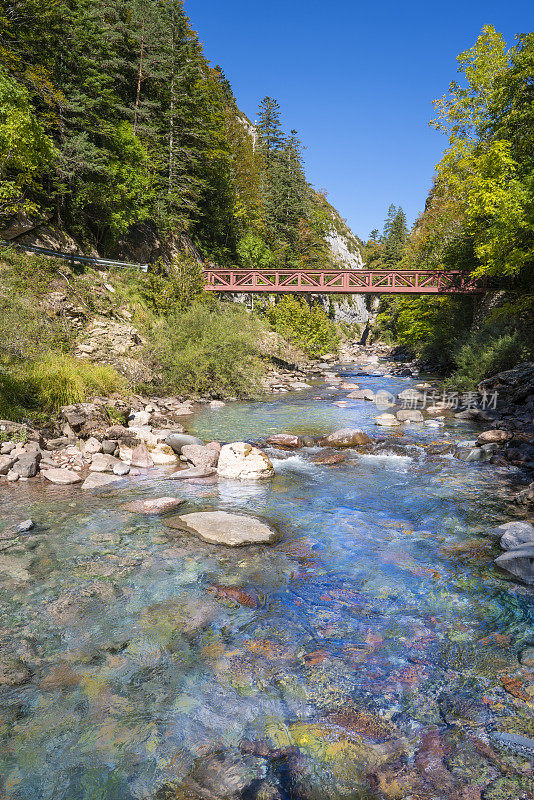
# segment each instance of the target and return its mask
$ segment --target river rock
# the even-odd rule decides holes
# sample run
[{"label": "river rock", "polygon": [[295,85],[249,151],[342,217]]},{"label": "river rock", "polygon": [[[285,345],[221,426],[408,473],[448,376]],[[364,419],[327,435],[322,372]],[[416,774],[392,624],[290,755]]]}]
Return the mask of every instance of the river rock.
[{"label": "river rock", "polygon": [[[238,752],[233,753],[221,750],[204,756],[198,760],[191,777],[193,784],[197,786],[199,790],[198,797],[213,798],[224,798],[224,800],[240,800],[245,797],[259,797],[256,791],[260,782],[267,774],[267,760]],[[188,792],[180,793],[175,797],[196,797]]]},{"label": "river rock", "polygon": [[182,445],[181,454],[184,457],[196,467],[201,469],[216,468],[219,458],[219,451],[213,447],[194,444]]},{"label": "river rock", "polygon": [[160,442],[154,446],[148,448],[151,457],[155,465],[162,466],[173,465],[177,463],[177,456],[171,447]]},{"label": "river rock", "polygon": [[528,584],[534,584],[534,543],[529,543],[508,551],[495,560],[496,565]]},{"label": "river rock", "polygon": [[19,457],[13,468],[19,475],[22,478],[31,478],[36,476],[39,468],[39,464],[41,460],[41,453],[25,453]]},{"label": "river rock", "polygon": [[217,470],[214,468],[202,468],[192,467],[179,470],[165,477],[168,480],[180,480],[199,479],[208,478],[216,475]]},{"label": "river rock", "polygon": [[267,444],[280,448],[289,449],[299,449],[302,445],[302,441],[298,436],[284,433],[280,433],[268,437],[266,441]]},{"label": "river rock", "polygon": [[67,485],[72,484],[80,483],[82,480],[81,476],[75,471],[65,468],[51,468],[42,471],[42,475],[49,481],[55,484]]},{"label": "river rock", "polygon": [[374,418],[375,424],[388,427],[395,426],[399,426],[400,423],[394,414],[384,413]]},{"label": "river rock", "polygon": [[360,429],[345,428],[334,432],[320,440],[320,444],[323,446],[338,447],[351,447],[370,443],[371,441],[370,437]]},{"label": "river rock", "polygon": [[7,686],[12,687],[22,685],[29,682],[31,678],[31,673],[29,669],[21,659],[14,657],[9,657],[2,656],[0,659],[0,686]]},{"label": "river rock", "polygon": [[484,451],[480,448],[474,448],[469,452],[465,458],[465,462],[472,462],[479,461],[484,459]]},{"label": "river rock", "polygon": [[113,466],[113,474],[120,477],[126,476],[130,473],[131,469],[129,465],[120,460]]},{"label": "river rock", "polygon": [[220,452],[217,471],[219,476],[225,478],[248,480],[254,480],[270,478],[274,475],[274,467],[265,453],[247,443],[241,442],[236,442],[222,447]]},{"label": "river rock", "polygon": [[15,465],[17,458],[10,455],[0,455],[0,475],[6,475],[11,469]]},{"label": "river rock", "polygon": [[[58,599],[48,604],[47,610],[55,619],[62,623],[84,622],[87,612],[104,602],[108,602],[117,596],[117,591],[111,582],[104,581],[95,581],[90,584],[67,590],[60,594]],[[110,477],[102,475],[96,475],[92,477]]]},{"label": "river rock", "polygon": [[15,443],[11,441],[3,442],[0,446],[0,455],[9,455],[14,448],[15,448]]},{"label": "river rock", "polygon": [[518,521],[511,521],[490,530],[489,533],[500,537],[500,545],[503,550],[512,550],[525,544],[534,544],[534,525],[528,522]]},{"label": "river rock", "polygon": [[15,482],[19,480],[21,476],[19,474],[16,470],[12,469],[10,470],[9,470],[6,477],[8,482]]},{"label": "river rock", "polygon": [[95,437],[90,437],[85,443],[83,447],[83,454],[86,456],[90,456],[94,455],[103,451],[103,447],[101,442]]},{"label": "river rock", "polygon": [[373,402],[375,399],[375,394],[372,390],[366,389],[361,389],[350,392],[347,396],[348,399],[359,400],[364,400]]},{"label": "river rock", "polygon": [[170,527],[194,534],[206,542],[234,547],[259,544],[272,544],[281,538],[278,531],[266,523],[254,517],[222,511],[207,511],[205,512],[195,512],[171,518],[165,522]]},{"label": "river rock", "polygon": [[86,478],[81,488],[85,490],[89,490],[101,488],[110,484],[116,483],[120,481],[121,477],[112,474],[102,473],[93,473]]},{"label": "river rock", "polygon": [[104,439],[101,444],[102,452],[108,455],[116,455],[118,448],[118,440]]},{"label": "river rock", "polygon": [[401,409],[396,413],[396,417],[399,422],[420,423],[424,421],[423,415],[420,410]]},{"label": "river rock", "polygon": [[160,497],[144,500],[135,500],[123,506],[124,510],[133,513],[154,514],[159,515],[175,509],[185,503],[185,499],[169,497]]},{"label": "river rock", "polygon": [[184,433],[171,433],[166,438],[164,443],[170,446],[177,455],[181,454],[182,447],[186,445],[203,445],[203,441],[198,438]]},{"label": "river rock", "polygon": [[149,426],[151,418],[151,414],[144,410],[135,413],[131,415],[128,419],[128,426],[131,427],[145,426]]},{"label": "river rock", "polygon": [[17,533],[22,533],[27,532],[33,529],[35,525],[34,521],[30,518],[26,519],[17,525],[16,529]]},{"label": "river rock", "polygon": [[511,434],[507,431],[496,429],[491,429],[486,431],[485,431],[479,435],[476,443],[480,445],[484,444],[493,443],[503,444],[511,438]]},{"label": "river rock", "polygon": [[120,459],[118,459],[113,456],[98,452],[92,456],[91,464],[89,468],[91,472],[103,473],[106,472],[113,472],[115,466],[120,463]]},{"label": "river rock", "polygon": [[397,398],[403,401],[413,402],[414,404],[420,401],[424,401],[425,395],[419,391],[413,388],[407,388],[398,394]]},{"label": "river rock", "polygon": [[209,404],[210,409],[211,408],[220,408],[225,407],[226,403],[222,401],[218,400],[212,400]]},{"label": "river rock", "polygon": [[154,467],[154,462],[146,445],[143,441],[142,443],[136,446],[133,450],[130,462],[132,466],[147,469]]}]

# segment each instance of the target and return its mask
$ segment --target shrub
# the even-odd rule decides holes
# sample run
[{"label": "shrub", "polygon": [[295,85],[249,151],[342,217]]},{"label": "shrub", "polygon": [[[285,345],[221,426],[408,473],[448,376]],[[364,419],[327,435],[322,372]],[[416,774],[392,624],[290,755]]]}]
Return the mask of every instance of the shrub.
[{"label": "shrub", "polygon": [[405,346],[418,357],[436,359],[445,364],[451,364],[452,354],[456,348],[461,337],[465,336],[472,320],[472,300],[467,298],[431,297],[423,296],[416,298],[386,298],[382,300],[374,336],[388,343],[395,343]]},{"label": "shrub", "polygon": [[112,368],[106,365],[83,361],[67,354],[55,352],[49,352],[30,366],[27,375],[28,385],[31,389],[33,404],[46,411],[53,411],[64,405],[69,405],[82,402],[91,394],[100,394],[107,395],[121,388],[124,384],[123,378]]},{"label": "shrub", "polygon": [[261,325],[242,308],[231,304],[217,303],[206,305],[198,303],[183,313],[176,313],[158,324],[151,332],[150,353],[162,374],[160,384],[168,391],[207,393],[223,395],[249,396],[257,390],[261,369],[259,344],[263,333]]},{"label": "shrub", "polygon": [[138,291],[140,296],[150,309],[157,314],[170,314],[188,308],[201,296],[203,288],[202,271],[202,265],[191,257],[180,254],[175,256],[168,270],[161,267],[156,271],[148,274],[140,283]]},{"label": "shrub", "polygon": [[271,327],[275,331],[298,347],[311,357],[318,357],[329,352],[337,352],[340,338],[337,332],[335,324],[329,319],[321,306],[312,306],[292,296],[284,296],[276,305],[269,308],[267,314]]},{"label": "shrub", "polygon": [[479,332],[471,336],[470,340],[461,347],[456,356],[456,370],[447,382],[449,387],[460,390],[474,389],[482,380],[493,375],[511,368],[528,356],[518,332],[512,334],[508,333],[491,337]]}]

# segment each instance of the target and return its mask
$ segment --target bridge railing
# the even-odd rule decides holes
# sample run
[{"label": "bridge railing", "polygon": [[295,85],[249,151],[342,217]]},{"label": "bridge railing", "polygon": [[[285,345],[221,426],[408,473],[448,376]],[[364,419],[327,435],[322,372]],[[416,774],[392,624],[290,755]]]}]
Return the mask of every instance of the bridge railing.
[{"label": "bridge railing", "polygon": [[263,271],[257,270],[208,268],[203,271],[206,291],[237,293],[341,293],[349,294],[370,293],[426,294],[449,293],[476,293],[485,291],[485,281],[474,279],[461,271],[431,270],[292,270],[288,269]]}]

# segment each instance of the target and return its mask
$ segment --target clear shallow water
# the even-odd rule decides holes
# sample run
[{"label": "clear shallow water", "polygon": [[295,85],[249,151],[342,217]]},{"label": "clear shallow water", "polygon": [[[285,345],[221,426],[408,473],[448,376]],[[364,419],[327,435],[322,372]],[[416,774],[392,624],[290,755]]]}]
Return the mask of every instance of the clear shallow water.
[{"label": "clear shallow water", "polygon": [[[266,403],[239,403],[201,413],[186,424],[203,439],[255,441],[277,431],[318,433],[355,425],[384,440],[370,452],[348,451],[346,462],[332,466],[315,465],[319,447],[291,454],[269,449],[277,472],[273,481],[250,484],[228,482],[184,486],[151,478],[133,480],[89,497],[77,490],[29,484],[2,488],[4,528],[31,515],[38,527],[21,545],[1,552],[2,655],[21,655],[33,671],[30,683],[0,690],[3,799],[122,800],[154,797],[160,785],[179,783],[192,772],[203,787],[197,769],[217,752],[222,760],[237,757],[254,773],[242,796],[283,798],[394,797],[471,799],[481,785],[489,798],[517,798],[531,779],[526,754],[495,749],[494,731],[534,736],[528,678],[519,668],[518,655],[532,635],[534,596],[493,569],[496,545],[484,532],[511,517],[508,470],[456,460],[443,444],[474,438],[470,427],[451,423],[439,431],[420,426],[388,432],[373,425],[376,406],[358,401],[343,409],[331,404],[347,394],[321,387]],[[228,550],[205,545],[168,529],[161,518],[138,517],[121,508],[131,498],[176,495],[188,501],[183,511],[218,508],[256,513],[273,521],[283,530],[283,540],[275,547]],[[362,386],[398,392],[411,382],[344,370]],[[262,742],[263,755],[251,754],[250,742]]]}]

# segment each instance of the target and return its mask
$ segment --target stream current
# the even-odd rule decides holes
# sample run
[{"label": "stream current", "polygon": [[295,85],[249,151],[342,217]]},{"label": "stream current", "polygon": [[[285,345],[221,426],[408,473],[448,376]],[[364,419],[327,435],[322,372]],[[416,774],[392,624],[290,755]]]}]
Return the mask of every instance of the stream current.
[{"label": "stream current", "polygon": [[[346,451],[342,464],[314,464],[322,451],[318,447],[289,452],[265,448],[276,469],[274,479],[260,482],[166,482],[162,470],[127,480],[106,491],[82,493],[79,488],[46,486],[39,481],[2,487],[2,527],[6,529],[31,516],[37,527],[18,545],[0,553],[1,657],[21,658],[32,675],[19,686],[0,686],[1,800],[144,800],[150,798],[216,797],[303,800],[324,798],[509,799],[533,797],[532,751],[502,746],[502,734],[534,738],[529,672],[519,666],[519,653],[531,643],[534,597],[529,589],[508,579],[492,565],[499,547],[488,529],[516,517],[509,501],[511,468],[462,461],[454,456],[454,445],[477,436],[470,424],[449,420],[442,429],[417,424],[385,431],[372,422],[378,411],[374,403],[355,401],[340,409],[332,402],[347,395],[323,384],[265,402],[233,403],[218,409],[204,409],[184,423],[204,440],[260,442],[271,433],[325,434],[342,427],[362,427],[378,444]],[[125,502],[164,495],[185,498],[180,512],[219,509],[255,514],[274,522],[284,534],[275,546],[233,549],[211,546],[165,526],[165,517],[146,517],[124,511]],[[339,374],[365,388],[399,393],[413,382],[346,366]],[[187,778],[190,794],[174,788]]]}]

